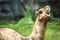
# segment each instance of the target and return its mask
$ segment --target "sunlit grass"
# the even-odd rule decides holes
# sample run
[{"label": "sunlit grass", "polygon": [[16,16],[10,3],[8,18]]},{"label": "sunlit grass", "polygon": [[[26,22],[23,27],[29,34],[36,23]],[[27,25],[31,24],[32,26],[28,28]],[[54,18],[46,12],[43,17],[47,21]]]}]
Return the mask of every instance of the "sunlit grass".
[{"label": "sunlit grass", "polygon": [[45,36],[45,40],[60,40],[60,24],[54,23],[49,23],[47,27],[46,33]]},{"label": "sunlit grass", "polygon": [[[16,21],[15,23],[11,21],[10,23],[9,21],[5,23],[1,22],[0,23],[0,28],[3,27],[5,27],[13,29],[19,33],[20,34],[24,36],[27,36],[31,34],[34,22],[33,24],[30,24],[18,25]],[[51,23],[48,23],[45,35],[45,40],[60,40],[60,24],[53,22],[49,22]]]}]

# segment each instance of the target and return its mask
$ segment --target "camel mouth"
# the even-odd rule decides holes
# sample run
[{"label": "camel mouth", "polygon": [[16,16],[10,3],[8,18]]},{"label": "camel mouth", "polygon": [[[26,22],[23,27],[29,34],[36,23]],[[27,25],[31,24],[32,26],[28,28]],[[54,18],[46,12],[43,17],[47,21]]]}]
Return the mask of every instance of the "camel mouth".
[{"label": "camel mouth", "polygon": [[50,20],[50,16],[45,16],[47,15],[40,17],[39,21],[40,20],[43,20],[41,21],[46,20],[44,21]]}]

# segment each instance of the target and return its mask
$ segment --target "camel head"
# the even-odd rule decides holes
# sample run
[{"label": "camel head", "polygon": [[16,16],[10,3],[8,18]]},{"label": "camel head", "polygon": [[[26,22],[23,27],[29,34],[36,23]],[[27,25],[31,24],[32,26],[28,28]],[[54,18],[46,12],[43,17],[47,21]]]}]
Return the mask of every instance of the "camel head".
[{"label": "camel head", "polygon": [[49,20],[50,18],[50,13],[51,7],[47,5],[48,6],[46,6],[42,8],[37,11],[35,12],[37,13],[35,13],[38,19],[41,20]]}]

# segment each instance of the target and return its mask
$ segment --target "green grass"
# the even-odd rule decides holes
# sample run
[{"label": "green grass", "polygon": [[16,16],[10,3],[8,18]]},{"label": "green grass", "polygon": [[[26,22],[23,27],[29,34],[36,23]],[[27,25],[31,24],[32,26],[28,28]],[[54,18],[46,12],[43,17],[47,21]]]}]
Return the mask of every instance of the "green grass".
[{"label": "green grass", "polygon": [[12,29],[16,31],[22,35],[24,36],[28,36],[30,33],[31,35],[33,24],[19,24],[21,25],[17,24],[20,22],[9,21],[1,20],[3,21],[0,20],[1,21],[0,24],[0,28],[8,28]]},{"label": "green grass", "polygon": [[[24,36],[27,36],[31,34],[34,22],[33,24],[26,24],[18,25],[18,23],[16,22],[10,21],[6,22],[8,21],[2,21],[0,20],[1,21],[0,24],[0,29],[1,27],[5,28],[5,27],[13,29],[19,33]],[[47,27],[45,35],[45,40],[60,40],[60,23],[54,22],[49,22],[47,26]]]},{"label": "green grass", "polygon": [[54,23],[48,23],[47,30],[46,31],[45,40],[60,40],[60,24]]}]

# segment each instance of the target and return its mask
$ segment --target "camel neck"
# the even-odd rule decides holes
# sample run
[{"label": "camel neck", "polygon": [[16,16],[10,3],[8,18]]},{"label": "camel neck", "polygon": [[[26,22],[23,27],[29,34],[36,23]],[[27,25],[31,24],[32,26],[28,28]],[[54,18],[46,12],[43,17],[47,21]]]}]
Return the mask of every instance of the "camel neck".
[{"label": "camel neck", "polygon": [[34,39],[39,40],[44,40],[45,30],[46,32],[47,21],[43,20],[40,20],[37,18],[33,28],[32,35]]}]

